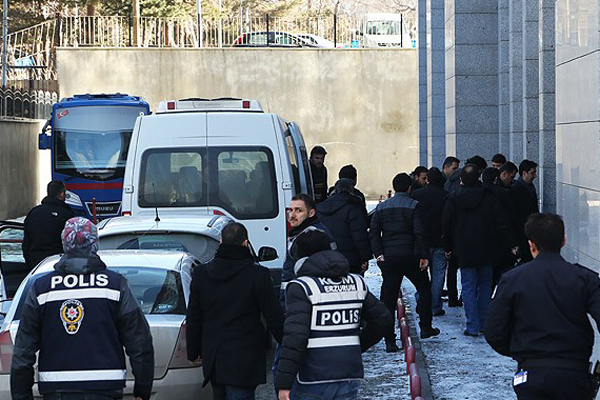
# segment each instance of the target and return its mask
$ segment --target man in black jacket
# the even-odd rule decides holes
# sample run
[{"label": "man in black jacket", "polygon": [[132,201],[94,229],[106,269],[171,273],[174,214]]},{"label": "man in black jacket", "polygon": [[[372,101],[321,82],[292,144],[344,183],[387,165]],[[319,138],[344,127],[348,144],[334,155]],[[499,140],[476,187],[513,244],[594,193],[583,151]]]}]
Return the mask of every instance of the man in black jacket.
[{"label": "man in black jacket", "polygon": [[442,236],[442,216],[447,193],[443,188],[444,180],[442,172],[437,168],[433,167],[427,173],[427,179],[428,183],[427,187],[413,192],[412,197],[419,202],[419,206],[422,212],[424,228],[424,240],[430,251],[432,310],[434,316],[441,316],[445,314],[442,305],[441,295],[445,280],[447,261],[443,247]]},{"label": "man in black jacket", "polygon": [[[378,342],[385,332],[393,331],[393,321],[384,305],[370,293],[361,275],[348,273],[348,263],[344,256],[336,251],[329,250],[329,238],[322,232],[314,231],[304,234],[297,241],[298,253],[301,258],[295,266],[297,278],[290,283],[286,290],[287,312],[281,349],[281,357],[275,381],[279,400],[319,398],[352,400],[357,398],[359,380],[363,378],[362,352]],[[361,331],[361,322],[365,325]]]},{"label": "man in black jacket", "polygon": [[[416,288],[419,294],[417,309],[420,318],[421,338],[425,339],[439,334],[439,329],[432,327],[431,290],[427,271],[429,254],[429,250],[423,239],[422,219],[418,202],[410,197],[412,180],[408,174],[400,173],[393,180],[393,187],[396,192],[392,198],[378,204],[371,221],[370,237],[373,253],[377,258],[383,277],[381,292],[381,300],[387,307],[394,318],[400,288],[404,275],[408,278]],[[395,336],[386,336],[386,351],[394,352],[396,348]]]},{"label": "man in black jacket", "polygon": [[23,253],[26,263],[29,268],[33,268],[41,261],[49,256],[62,253],[61,233],[65,225],[66,221],[74,216],[73,212],[65,202],[66,190],[64,183],[60,181],[54,180],[47,185],[47,196],[42,200],[41,204],[33,208],[28,214],[24,222],[24,236],[22,246]]},{"label": "man in black jacket", "polygon": [[[353,181],[354,187],[354,195],[360,198],[363,206],[365,210],[364,211],[366,215],[366,200],[364,194],[356,187],[357,183],[357,169],[351,164],[347,165],[343,166],[340,170],[338,174],[338,179],[349,179]],[[328,196],[332,194],[336,187],[330,187],[328,191]]]},{"label": "man in black jacket", "polygon": [[[462,306],[462,301],[459,299],[457,277],[458,273],[458,265],[454,257],[447,258],[447,269],[446,282],[448,298],[448,307],[458,307]],[[444,189],[448,194],[460,187],[460,171],[459,167],[460,163],[459,159],[455,157],[449,156],[444,161],[442,170],[445,178]]]},{"label": "man in black jacket", "polygon": [[533,183],[537,176],[537,164],[533,161],[525,159],[519,164],[519,179],[517,179],[511,188],[511,193],[515,210],[515,230],[519,240],[518,241],[519,246],[518,255],[522,263],[524,263],[532,260],[532,256],[529,250],[527,239],[524,232],[524,226],[529,216],[539,212],[537,192]]},{"label": "man in black jacket", "polygon": [[[483,186],[494,194],[502,207],[507,218],[511,230],[510,237],[514,239],[515,235],[511,228],[514,226],[514,208],[509,189],[504,187],[500,178],[500,170],[493,167],[489,167],[484,170],[482,176]],[[498,250],[497,259],[493,266],[493,270],[492,289],[496,286],[502,273],[514,266],[516,260],[513,250],[517,243],[510,243],[504,237],[499,237],[495,248]]]},{"label": "man in black jacket", "polygon": [[500,204],[492,192],[483,187],[479,179],[479,167],[473,164],[468,164],[461,170],[461,183],[463,189],[450,194],[446,202],[443,217],[443,233],[444,247],[448,256],[455,256],[461,271],[462,295],[464,304],[466,320],[466,329],[463,333],[467,336],[478,336],[484,324],[491,296],[493,266],[496,261],[498,240],[510,240],[505,238],[510,237],[510,231],[508,221]]},{"label": "man in black jacket", "polygon": [[283,329],[283,314],[272,288],[269,270],[256,264],[249,248],[247,229],[240,223],[232,222],[223,227],[221,244],[214,259],[208,263],[196,267],[193,274],[189,304],[187,314],[187,349],[189,361],[203,361],[204,385],[211,381],[215,400],[223,400],[236,398],[253,399],[256,386],[266,382],[266,365],[265,330],[261,321],[261,315],[265,320],[268,328],[278,342],[281,341]]},{"label": "man in black jacket", "polygon": [[62,233],[62,242],[65,253],[54,267],[54,271],[35,280],[26,294],[16,339],[11,371],[11,392],[13,400],[33,400],[34,366],[39,351],[37,371],[38,389],[45,399],[79,400],[96,399],[112,400],[122,398],[126,375],[125,350],[129,358],[135,380],[133,394],[137,400],[150,400],[154,374],[154,351],[149,326],[124,276],[108,269],[96,253],[98,249],[97,227],[90,221],[80,216],[68,220]]},{"label": "man in black jacket", "polygon": [[565,245],[564,224],[559,215],[543,213],[530,216],[525,228],[534,260],[505,273],[502,277],[491,303],[484,331],[487,342],[500,354],[511,357],[517,361],[519,370],[513,381],[513,386],[519,400],[544,399],[552,400],[575,399],[591,399],[592,391],[588,369],[594,343],[594,333],[588,314],[600,325],[600,280],[597,273],[584,267],[569,263],[561,257],[560,250]]},{"label": "man in black jacket", "polygon": [[316,146],[312,148],[309,159],[313,181],[314,194],[316,203],[319,203],[325,200],[327,196],[328,184],[327,173],[327,169],[324,164],[325,157],[327,153],[325,149],[321,146]]},{"label": "man in black jacket", "polygon": [[335,189],[328,198],[317,206],[317,214],[332,236],[337,246],[337,250],[343,254],[348,260],[351,273],[364,273],[368,266],[368,262],[372,257],[365,214],[361,199],[354,195],[354,182],[349,179],[341,179],[336,182]]},{"label": "man in black jacket", "polygon": [[497,185],[506,189],[510,189],[514,183],[514,179],[518,171],[518,167],[513,163],[508,161],[502,165],[499,169],[500,175],[498,180]]}]

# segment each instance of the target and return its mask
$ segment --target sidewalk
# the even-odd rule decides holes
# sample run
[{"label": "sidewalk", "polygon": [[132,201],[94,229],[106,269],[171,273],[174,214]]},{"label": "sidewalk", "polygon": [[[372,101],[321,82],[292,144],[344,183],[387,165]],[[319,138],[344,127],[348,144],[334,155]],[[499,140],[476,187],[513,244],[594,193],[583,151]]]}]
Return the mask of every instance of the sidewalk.
[{"label": "sidewalk", "polygon": [[[516,369],[516,362],[509,358],[501,356],[492,350],[483,336],[477,338],[467,337],[463,335],[465,321],[463,307],[450,308],[444,303],[446,315],[439,317],[434,317],[433,325],[442,331],[438,337],[420,341],[421,347],[430,379],[433,396],[434,400],[508,400],[517,399],[512,387],[512,378]],[[415,290],[410,281],[405,279],[401,288],[414,315],[416,309]]]}]

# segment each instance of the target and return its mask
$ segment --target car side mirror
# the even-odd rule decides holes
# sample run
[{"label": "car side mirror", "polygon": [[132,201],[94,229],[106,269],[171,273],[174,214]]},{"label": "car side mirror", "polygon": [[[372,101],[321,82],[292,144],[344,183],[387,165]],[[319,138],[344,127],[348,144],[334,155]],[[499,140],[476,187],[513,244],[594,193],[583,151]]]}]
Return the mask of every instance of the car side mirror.
[{"label": "car side mirror", "polygon": [[271,261],[276,259],[278,258],[278,254],[276,249],[271,247],[266,246],[259,248],[258,257],[258,261],[261,262]]}]

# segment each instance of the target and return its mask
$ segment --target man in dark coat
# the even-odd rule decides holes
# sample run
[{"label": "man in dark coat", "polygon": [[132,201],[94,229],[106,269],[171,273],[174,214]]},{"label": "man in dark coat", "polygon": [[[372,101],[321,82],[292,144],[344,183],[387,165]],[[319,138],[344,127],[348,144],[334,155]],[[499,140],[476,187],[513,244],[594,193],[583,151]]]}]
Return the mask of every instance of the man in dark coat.
[{"label": "man in dark coat", "polygon": [[479,167],[473,164],[468,164],[461,170],[461,183],[463,189],[450,194],[446,202],[443,217],[443,231],[444,247],[447,254],[455,256],[461,271],[462,295],[464,304],[466,320],[466,329],[463,333],[467,336],[478,336],[484,324],[491,297],[493,266],[496,262],[497,246],[498,239],[510,236],[509,223],[499,202],[491,191],[483,187],[479,179]]},{"label": "man in dark coat", "polygon": [[231,222],[222,230],[222,240],[214,259],[208,263],[199,266],[194,270],[187,316],[187,345],[188,359],[192,361],[202,360],[204,373],[204,386],[210,381],[213,387],[214,399],[245,398],[253,398],[256,386],[266,382],[266,365],[265,330],[261,321],[263,316],[268,328],[278,342],[281,341],[283,330],[283,314],[273,290],[269,270],[256,264],[249,248],[247,229],[241,223]]},{"label": "man in dark coat", "polygon": [[312,148],[309,161],[311,169],[315,199],[316,204],[325,200],[327,196],[328,183],[327,174],[327,169],[324,164],[325,157],[327,153],[325,149],[321,146],[316,146]]},{"label": "man in dark coat", "polygon": [[[412,282],[419,294],[417,305],[417,312],[419,316],[420,334],[423,339],[436,336],[440,333],[439,329],[432,327],[431,290],[427,269],[429,262],[429,251],[423,239],[423,230],[421,213],[418,201],[411,198],[410,193],[413,181],[407,173],[400,173],[394,178],[392,184],[396,192],[394,196],[378,205],[371,220],[370,235],[372,249],[382,273],[383,279],[381,290],[381,299],[394,318],[400,288],[404,275]],[[391,352],[396,351],[395,336],[386,336],[386,351]]]},{"label": "man in dark coat", "polygon": [[497,185],[506,189],[510,189],[514,183],[514,179],[518,171],[518,167],[513,163],[508,161],[502,165],[499,169],[500,175],[498,180]]},{"label": "man in dark coat", "polygon": [[[366,200],[364,194],[356,187],[357,183],[357,169],[351,164],[343,166],[340,170],[338,174],[338,179],[352,179],[354,186],[354,195],[360,198],[366,214]],[[328,192],[328,196],[332,194],[335,189],[334,185],[333,187],[329,188]]]},{"label": "man in dark coat", "polygon": [[518,241],[519,246],[518,255],[522,263],[528,262],[533,259],[529,249],[528,243],[524,231],[525,224],[529,216],[539,212],[538,199],[536,189],[533,183],[537,176],[537,164],[533,161],[525,159],[519,164],[519,179],[517,179],[511,188],[511,193],[515,210],[515,230],[519,240]]},{"label": "man in dark coat", "polygon": [[[515,235],[512,229],[514,225],[514,208],[509,189],[503,186],[500,179],[500,170],[493,167],[489,167],[484,170],[482,176],[483,186],[494,194],[502,207],[507,218],[511,230],[510,237],[515,239]],[[502,273],[514,266],[516,259],[513,250],[517,243],[511,243],[506,240],[508,238],[498,237],[497,246],[498,253],[496,262],[493,266],[493,283],[492,287],[496,287]]]},{"label": "man in dark coat", "polygon": [[424,228],[424,234],[423,238],[430,251],[431,288],[432,298],[432,311],[434,316],[440,316],[445,314],[442,305],[441,295],[445,280],[447,261],[443,247],[442,236],[442,216],[447,193],[443,188],[444,180],[442,172],[437,168],[433,167],[427,173],[427,177],[428,185],[424,188],[413,192],[412,197],[419,202],[419,205],[422,212]]},{"label": "man in dark coat", "polygon": [[303,235],[297,240],[298,253],[301,258],[295,266],[297,278],[289,284],[286,290],[287,312],[281,349],[281,358],[275,381],[279,400],[318,398],[339,399],[357,399],[359,380],[363,378],[362,353],[379,341],[384,334],[393,330],[393,320],[385,306],[372,295],[361,276],[349,273],[347,260],[340,252],[329,250],[329,239],[323,232],[313,231]]},{"label": "man in dark coat", "polygon": [[565,244],[564,224],[559,215],[543,213],[530,216],[525,228],[534,260],[505,273],[501,279],[491,303],[484,331],[486,340],[500,354],[511,357],[518,362],[518,371],[512,383],[519,400],[542,399],[554,400],[573,399],[592,399],[592,391],[589,372],[589,363],[594,343],[594,332],[589,316],[600,326],[600,280],[597,272],[564,260],[559,252]]},{"label": "man in dark coat", "polygon": [[[458,307],[462,306],[462,301],[459,299],[457,277],[458,273],[458,265],[454,257],[447,258],[447,268],[446,283],[448,298],[448,307]],[[442,172],[443,172],[445,178],[444,189],[448,194],[460,187],[460,168],[459,170],[460,161],[457,157],[449,156],[444,160]]]},{"label": "man in dark coat", "polygon": [[361,199],[354,195],[354,182],[349,179],[341,179],[336,182],[334,193],[323,202],[317,205],[317,214],[332,236],[337,246],[337,250],[343,254],[348,260],[351,273],[363,273],[368,266],[368,262],[372,257],[365,214]]},{"label": "man in dark coat", "polygon": [[33,268],[41,261],[49,256],[63,253],[63,249],[61,241],[61,233],[67,220],[75,216],[69,206],[65,203],[66,193],[66,189],[64,183],[60,181],[54,180],[47,185],[47,196],[42,200],[41,204],[33,208],[26,217],[24,223],[24,236],[22,244],[23,253],[26,263],[29,268]]}]

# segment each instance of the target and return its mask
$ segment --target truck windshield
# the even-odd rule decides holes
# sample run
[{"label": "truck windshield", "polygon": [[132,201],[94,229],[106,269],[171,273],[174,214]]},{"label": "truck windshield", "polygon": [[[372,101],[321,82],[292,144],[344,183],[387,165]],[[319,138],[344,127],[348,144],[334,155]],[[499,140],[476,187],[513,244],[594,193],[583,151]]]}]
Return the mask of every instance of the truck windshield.
[{"label": "truck windshield", "polygon": [[123,176],[132,130],[102,131],[74,130],[55,130],[55,171],[66,175],[82,177],[97,180],[105,180],[119,178]]},{"label": "truck windshield", "polygon": [[373,35],[400,35],[400,21],[394,21],[386,20],[384,21],[368,21],[366,24],[366,34]]}]

